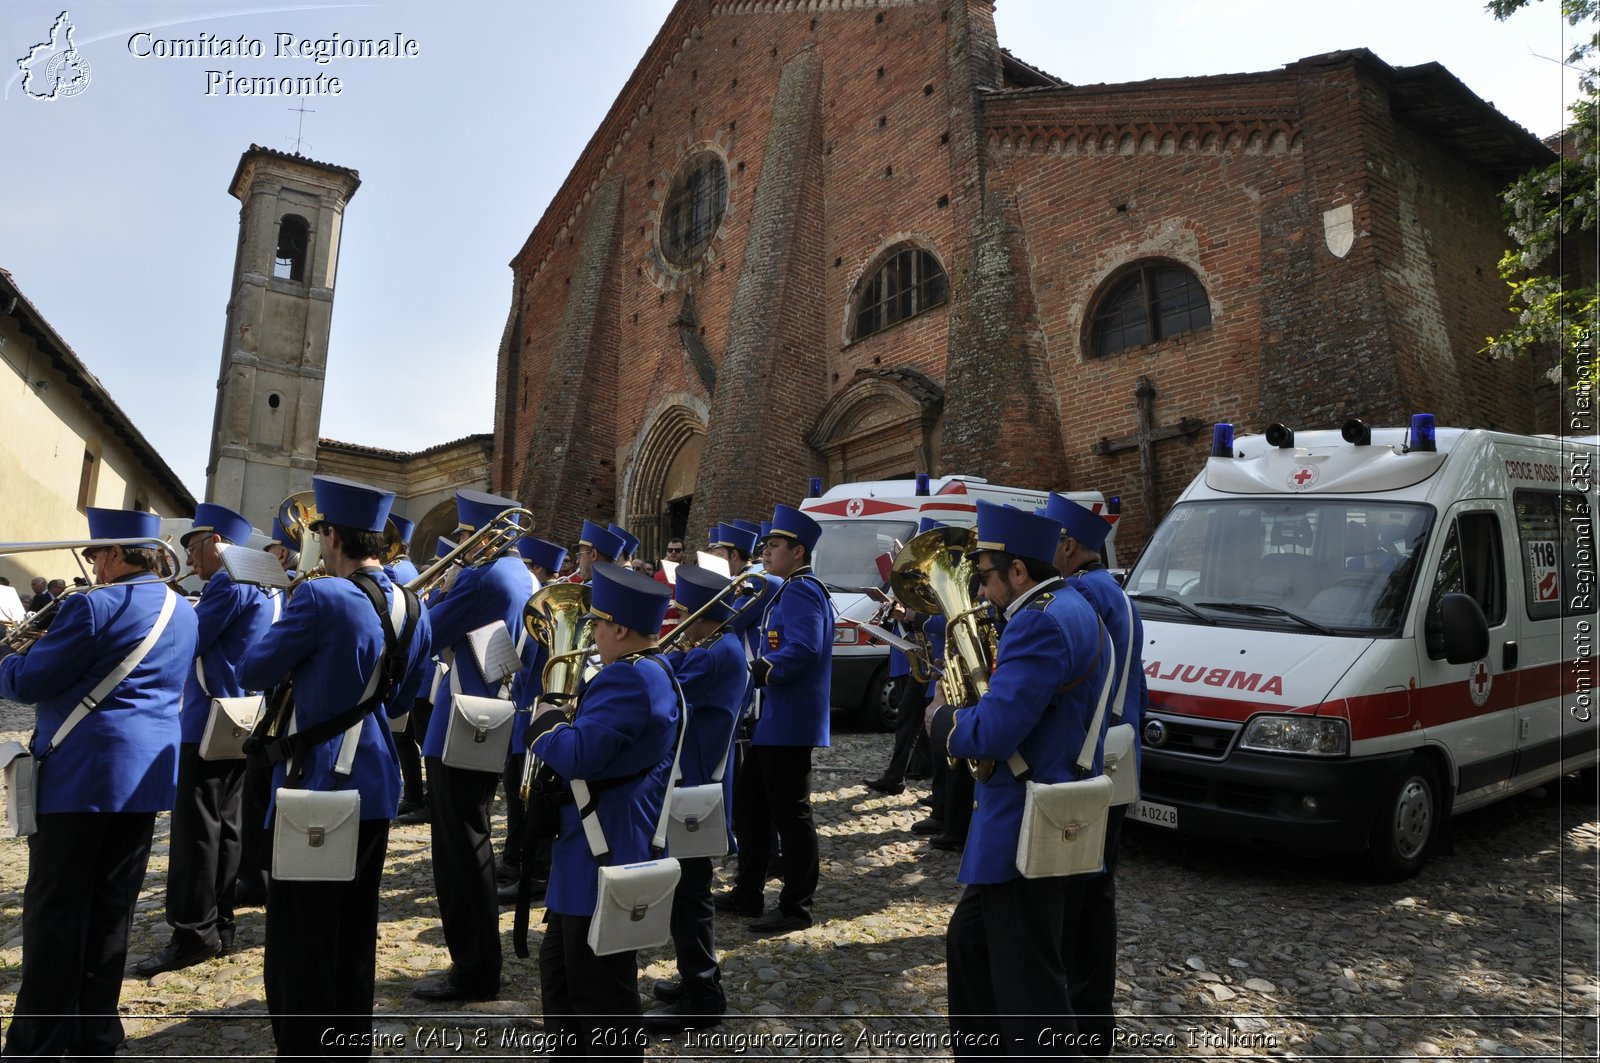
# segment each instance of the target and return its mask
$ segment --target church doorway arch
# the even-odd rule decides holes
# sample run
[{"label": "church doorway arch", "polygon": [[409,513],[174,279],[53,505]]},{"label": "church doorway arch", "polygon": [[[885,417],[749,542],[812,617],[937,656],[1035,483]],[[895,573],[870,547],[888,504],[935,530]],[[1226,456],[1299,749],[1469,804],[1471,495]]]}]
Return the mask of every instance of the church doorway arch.
[{"label": "church doorway arch", "polygon": [[828,484],[907,477],[919,472],[938,473],[944,391],[939,385],[917,370],[903,369],[861,370],[825,407],[806,441],[826,457]]},{"label": "church doorway arch", "polygon": [[626,470],[620,511],[626,515],[622,523],[641,540],[638,556],[653,563],[662,558],[667,539],[686,534],[706,433],[708,414],[704,401],[685,392],[667,396],[647,419],[638,436]]}]

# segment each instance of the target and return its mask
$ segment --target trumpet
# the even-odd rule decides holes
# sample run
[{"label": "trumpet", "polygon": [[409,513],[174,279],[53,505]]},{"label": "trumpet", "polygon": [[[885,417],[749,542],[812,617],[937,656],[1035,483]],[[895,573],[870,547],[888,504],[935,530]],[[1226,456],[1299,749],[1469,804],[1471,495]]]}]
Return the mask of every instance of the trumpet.
[{"label": "trumpet", "polygon": [[[935,528],[914,537],[895,559],[890,580],[898,599],[917,611],[942,613],[946,618],[946,667],[940,682],[947,702],[957,708],[974,706],[987,691],[989,678],[998,650],[998,633],[988,605],[974,601],[971,589],[975,584],[976,563],[965,555],[976,534],[971,528]],[[973,775],[982,781],[994,769],[991,761],[968,761]]]},{"label": "trumpet", "polygon": [[453,566],[459,563],[464,567],[470,567],[493,560],[516,541],[524,532],[523,517],[531,528],[534,516],[528,509],[512,507],[502,511],[447,553],[422,570],[406,587],[421,596],[425,596],[439,585]]},{"label": "trumpet", "polygon": [[[676,627],[658,642],[658,648],[663,651],[678,648],[678,643],[692,625],[719,604],[728,604],[731,599],[748,598],[755,599],[765,591],[767,586],[764,577],[759,573],[747,570],[742,572],[702,606],[680,621]],[[710,641],[724,632],[733,619],[731,614],[711,634],[700,640],[685,644],[682,648],[689,649]],[[732,614],[737,615],[741,607],[735,606]]]},{"label": "trumpet", "polygon": [[[170,542],[157,538],[122,538],[118,539],[57,541],[31,543],[19,542],[0,543],[0,555],[57,550],[71,550],[86,579],[90,577],[79,550],[115,546],[143,549],[156,549],[166,554],[165,571],[144,582],[160,582],[173,585],[183,571],[184,559]],[[23,653],[42,637],[63,602],[71,595],[86,593],[109,585],[71,586],[49,604],[8,627],[0,637],[0,642],[13,652]]]}]

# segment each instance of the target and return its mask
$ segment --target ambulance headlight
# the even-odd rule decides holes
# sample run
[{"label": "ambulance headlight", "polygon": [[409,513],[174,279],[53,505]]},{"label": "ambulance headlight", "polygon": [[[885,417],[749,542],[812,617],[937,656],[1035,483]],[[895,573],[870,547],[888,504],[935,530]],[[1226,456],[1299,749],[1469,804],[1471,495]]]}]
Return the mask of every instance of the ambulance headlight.
[{"label": "ambulance headlight", "polygon": [[858,633],[859,629],[852,625],[840,623],[835,626],[833,634],[833,645],[856,645],[858,641]]},{"label": "ambulance headlight", "polygon": [[1262,715],[1249,720],[1240,742],[1240,748],[1255,751],[1316,756],[1343,756],[1349,753],[1349,735],[1348,722],[1342,718],[1293,715]]}]

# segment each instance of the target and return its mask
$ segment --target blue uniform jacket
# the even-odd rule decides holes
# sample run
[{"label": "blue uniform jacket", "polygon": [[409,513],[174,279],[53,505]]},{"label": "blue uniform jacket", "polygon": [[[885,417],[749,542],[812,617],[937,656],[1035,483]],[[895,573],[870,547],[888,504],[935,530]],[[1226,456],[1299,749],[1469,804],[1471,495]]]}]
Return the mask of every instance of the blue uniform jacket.
[{"label": "blue uniform jacket", "polygon": [[[1114,684],[1122,674],[1126,663],[1126,682],[1120,698],[1113,694],[1114,700],[1107,708],[1110,724],[1127,723],[1132,725],[1136,737],[1133,746],[1137,767],[1142,756],[1142,744],[1137,737],[1141,731],[1143,711],[1148,702],[1147,682],[1142,661],[1143,631],[1142,618],[1114,577],[1102,567],[1092,567],[1074,574],[1069,580],[1072,586],[1087,598],[1105,625],[1115,647],[1112,678]],[[1133,639],[1129,644],[1129,614],[1133,622]],[[1121,718],[1116,719],[1115,710],[1118,701],[1121,706]]]},{"label": "blue uniform jacket", "polygon": [[[1100,622],[1087,600],[1056,580],[1016,612],[1004,627],[988,692],[974,707],[955,710],[948,746],[951,757],[994,760],[993,774],[975,785],[975,807],[958,879],[967,884],[999,883],[1020,877],[1014,862],[1025,797],[1024,782],[1014,776],[1005,761],[1016,751],[1030,766],[1033,782],[1054,783],[1079,779],[1076,764],[1110,664],[1111,652]],[[1104,724],[1102,720],[1090,775],[1101,773]],[[1065,694],[1060,689],[1087,674]]]},{"label": "blue uniform jacket", "polygon": [[[195,611],[180,599],[165,630],[141,663],[75,729],[39,767],[39,813],[170,811],[175,797],[182,693],[194,656],[196,627]],[[29,748],[38,756],[70,713],[150,632],[169,593],[165,585],[146,579],[141,582],[120,582],[66,597],[46,634],[27,652],[0,660],[0,697],[37,705],[36,730]]]},{"label": "blue uniform jacket", "polygon": [[825,588],[807,568],[787,579],[770,604],[762,625],[764,640],[758,647],[760,658],[770,663],[762,698],[762,708],[752,736],[752,745],[829,747],[830,743],[830,702],[833,620],[831,604]]},{"label": "blue uniform jacket", "polygon": [[385,575],[394,583],[402,586],[417,580],[419,572],[415,565],[408,556],[403,555],[392,564],[384,566]]},{"label": "blue uniform jacket", "polygon": [[707,644],[669,655],[690,712],[680,763],[680,786],[698,786],[711,782],[719,764],[724,765],[722,785],[729,849],[735,851],[731,815],[733,804],[733,776],[731,754],[737,720],[749,675],[741,642],[734,634],[726,633]]},{"label": "blue uniform jacket", "polygon": [[[604,666],[579,696],[574,722],[559,724],[535,739],[531,750],[565,780],[580,779],[588,782],[614,866],[651,859],[651,844],[662,810],[677,739],[678,701],[666,664],[629,656]],[[598,865],[582,827],[576,802],[562,804],[546,900],[547,909],[566,916],[592,916],[597,896]]]},{"label": "blue uniform jacket", "polygon": [[236,678],[237,663],[247,649],[261,639],[274,622],[274,600],[258,586],[234,582],[225,569],[219,569],[206,583],[194,610],[198,629],[195,661],[184,690],[181,730],[183,743],[198,744],[203,736],[212,698],[233,698],[261,692],[246,687]]},{"label": "blue uniform jacket", "polygon": [[[293,675],[296,730],[304,730],[356,707],[385,648],[384,629],[369,598],[354,582],[343,578],[321,578],[302,583],[290,597],[281,618],[241,659],[238,671],[241,682],[252,688],[269,689],[286,676]],[[388,704],[363,719],[350,779],[340,781],[333,771],[343,736],[336,736],[310,749],[301,787],[314,790],[359,789],[361,820],[392,819],[398,810],[401,780],[388,719],[403,715],[413,703],[431,646],[429,618],[424,606],[407,650],[406,670]],[[272,790],[285,786],[286,765],[275,765]],[[393,585],[380,572],[377,579],[387,595]]]},{"label": "blue uniform jacket", "polygon": [[[522,628],[523,607],[534,592],[533,577],[518,556],[504,556],[492,562],[467,568],[459,574],[449,592],[430,610],[435,650],[453,649],[452,674],[461,694],[498,698],[501,684],[489,684],[482,676],[467,639],[468,633],[496,621],[503,621],[514,643]],[[422,748],[423,756],[441,757],[450,716],[450,686],[441,683]]]},{"label": "blue uniform jacket", "polygon": [[513,753],[524,753],[527,748],[526,734],[534,707],[544,691],[542,674],[549,657],[549,650],[541,643],[529,636],[524,642],[522,657],[525,663],[513,679],[510,693],[511,699],[518,712],[513,724],[513,733],[511,747]]},{"label": "blue uniform jacket", "polygon": [[751,710],[755,692],[753,677],[748,670],[748,664],[758,656],[760,642],[763,636],[760,624],[767,606],[782,586],[784,581],[774,576],[762,573],[766,586],[759,595],[746,601],[735,614],[730,624],[730,632],[737,636],[745,655],[747,670],[745,689],[741,699],[739,710],[740,719],[744,719]]}]

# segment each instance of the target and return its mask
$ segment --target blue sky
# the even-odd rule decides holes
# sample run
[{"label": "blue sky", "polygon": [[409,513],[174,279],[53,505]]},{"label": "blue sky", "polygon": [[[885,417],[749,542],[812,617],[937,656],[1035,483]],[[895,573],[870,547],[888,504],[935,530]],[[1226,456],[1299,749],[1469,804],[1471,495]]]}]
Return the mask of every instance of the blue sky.
[{"label": "blue sky", "polygon": [[[0,111],[9,157],[0,171],[0,262],[194,491],[201,497],[239,207],[226,190],[240,154],[252,143],[294,151],[298,100],[207,94],[209,68],[250,76],[338,76],[342,94],[305,99],[303,154],[360,170],[363,183],[346,212],[322,423],[324,437],[408,451],[492,428],[495,357],[510,300],[510,262],[673,6],[670,0],[489,2],[260,5],[103,2],[67,7],[91,80],[80,94],[46,103],[26,97],[14,61],[48,36],[62,4],[9,0],[0,14]],[[1518,122],[1542,137],[1562,127],[1576,80],[1558,65],[1571,32],[1547,0],[1502,25],[1475,0],[1157,0],[1138,9],[1076,0],[1000,0],[996,14],[1001,45],[1053,75],[1081,84],[1273,69],[1310,54],[1365,46],[1396,67],[1436,60]],[[273,56],[278,32],[301,38],[402,36],[417,41],[415,58],[313,60]],[[264,42],[263,58],[141,58],[141,30],[158,39],[243,36]]]}]

